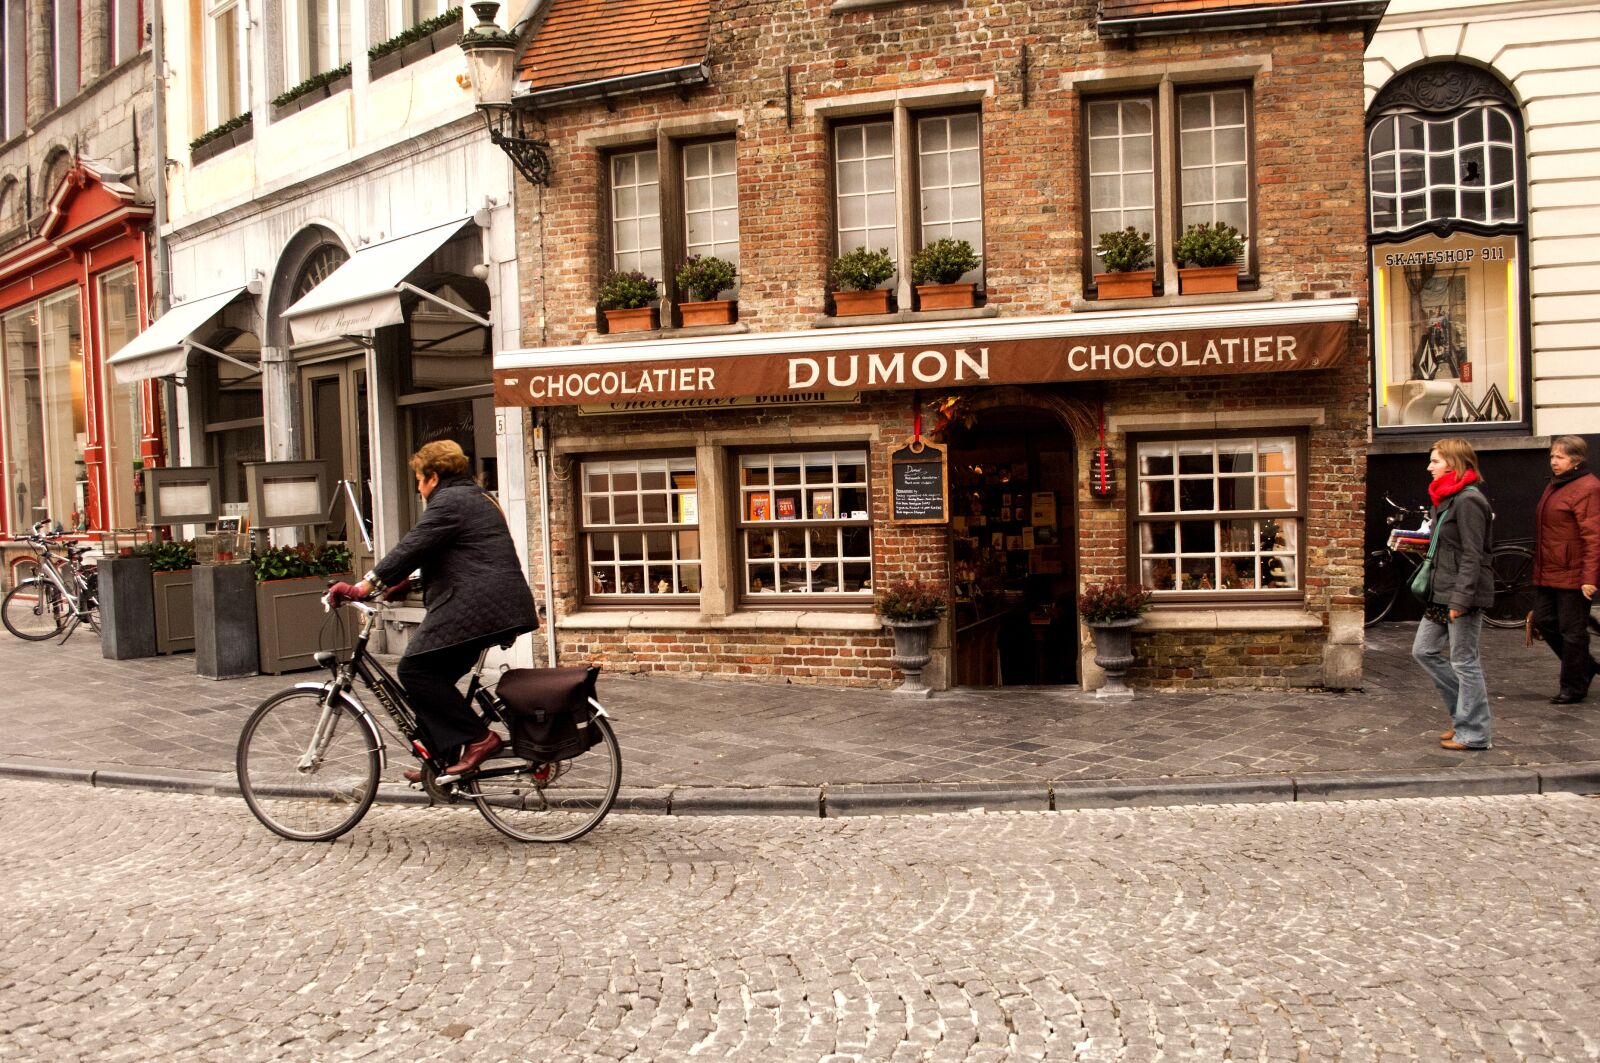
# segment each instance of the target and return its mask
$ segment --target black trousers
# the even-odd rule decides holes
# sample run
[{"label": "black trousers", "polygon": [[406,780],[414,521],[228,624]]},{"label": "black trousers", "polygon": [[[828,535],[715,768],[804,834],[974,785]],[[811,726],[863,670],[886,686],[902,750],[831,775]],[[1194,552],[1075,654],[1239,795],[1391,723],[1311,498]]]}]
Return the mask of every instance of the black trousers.
[{"label": "black trousers", "polygon": [[395,673],[418,716],[425,744],[436,757],[450,758],[457,747],[482,739],[486,728],[484,721],[467,704],[456,684],[476,663],[487,642],[470,642],[455,646],[402,657]]},{"label": "black trousers", "polygon": [[1559,693],[1581,697],[1587,693],[1591,680],[1600,668],[1590,655],[1590,637],[1587,624],[1591,603],[1580,590],[1535,586],[1534,623],[1538,632],[1561,660]]}]

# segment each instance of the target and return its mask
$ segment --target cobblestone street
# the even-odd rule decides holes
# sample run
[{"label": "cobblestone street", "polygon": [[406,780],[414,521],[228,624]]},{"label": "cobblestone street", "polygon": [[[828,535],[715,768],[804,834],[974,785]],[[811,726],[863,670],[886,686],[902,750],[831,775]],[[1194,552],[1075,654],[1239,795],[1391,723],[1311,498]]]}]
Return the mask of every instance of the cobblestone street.
[{"label": "cobblestone street", "polygon": [[509,844],[470,811],[383,807],[334,845],[283,843],[258,827],[239,800],[0,780],[0,828],[8,874],[0,891],[0,927],[10,948],[0,983],[0,1057],[19,1060],[676,1059],[846,1060],[1161,1059],[1594,1059],[1600,1050],[1600,912],[1593,879],[1600,845],[1600,801],[1565,795],[846,819],[613,816],[584,842],[553,849]]}]

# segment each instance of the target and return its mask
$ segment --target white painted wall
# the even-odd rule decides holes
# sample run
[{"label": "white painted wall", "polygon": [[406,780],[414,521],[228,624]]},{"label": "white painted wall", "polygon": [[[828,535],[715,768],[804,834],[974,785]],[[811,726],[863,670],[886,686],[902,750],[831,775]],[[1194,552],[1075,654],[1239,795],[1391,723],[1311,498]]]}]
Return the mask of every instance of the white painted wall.
[{"label": "white painted wall", "polygon": [[1533,434],[1543,436],[1600,431],[1600,7],[1592,1],[1393,0],[1367,51],[1365,72],[1367,105],[1390,79],[1423,62],[1458,59],[1491,69],[1509,84],[1521,103],[1527,148],[1534,416]]}]

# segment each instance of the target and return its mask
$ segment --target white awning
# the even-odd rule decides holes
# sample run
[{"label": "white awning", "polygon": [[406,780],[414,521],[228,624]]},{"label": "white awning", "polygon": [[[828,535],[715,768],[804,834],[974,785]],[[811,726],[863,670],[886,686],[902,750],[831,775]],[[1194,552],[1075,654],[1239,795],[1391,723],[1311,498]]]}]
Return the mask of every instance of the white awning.
[{"label": "white awning", "polygon": [[475,218],[470,215],[414,233],[364,247],[282,314],[289,323],[294,343],[305,344],[367,332],[404,321],[400,294],[407,291],[447,306],[485,326],[490,323],[408,284],[409,277],[435,252]]},{"label": "white awning", "polygon": [[120,383],[129,384],[148,379],[179,374],[183,371],[192,347],[199,346],[190,339],[227,306],[247,290],[248,286],[241,285],[174,306],[110,358],[106,363],[113,368]]}]

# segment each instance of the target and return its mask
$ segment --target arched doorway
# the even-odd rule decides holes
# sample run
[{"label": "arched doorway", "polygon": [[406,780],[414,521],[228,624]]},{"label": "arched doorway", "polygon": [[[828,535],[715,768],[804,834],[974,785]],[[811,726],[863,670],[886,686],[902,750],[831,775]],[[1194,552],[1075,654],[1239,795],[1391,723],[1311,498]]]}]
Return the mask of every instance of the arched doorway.
[{"label": "arched doorway", "polygon": [[1076,457],[1072,433],[1057,412],[1019,396],[1014,399],[997,397],[955,419],[948,432],[952,536],[952,572],[955,585],[952,666],[953,685],[972,687],[1067,684],[1078,682],[1075,543]]}]

